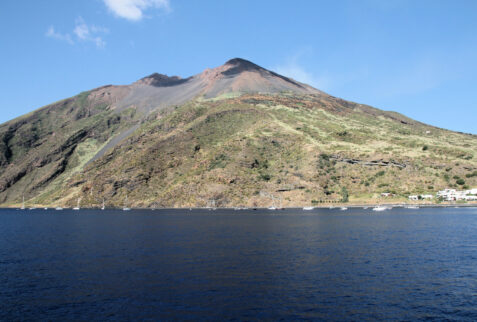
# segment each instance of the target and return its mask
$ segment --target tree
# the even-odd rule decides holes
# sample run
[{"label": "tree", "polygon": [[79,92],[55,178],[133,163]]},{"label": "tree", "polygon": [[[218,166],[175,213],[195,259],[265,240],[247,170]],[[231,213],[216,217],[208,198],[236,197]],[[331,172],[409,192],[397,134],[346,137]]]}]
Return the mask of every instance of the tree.
[{"label": "tree", "polygon": [[349,194],[347,189],[345,188],[347,187],[342,187],[341,192],[342,198],[342,202],[348,202],[349,200]]}]

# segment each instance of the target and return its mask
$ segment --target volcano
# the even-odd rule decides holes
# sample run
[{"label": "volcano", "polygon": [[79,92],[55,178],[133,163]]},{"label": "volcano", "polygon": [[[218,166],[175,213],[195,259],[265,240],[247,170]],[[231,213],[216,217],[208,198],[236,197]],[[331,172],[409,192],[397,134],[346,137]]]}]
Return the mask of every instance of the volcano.
[{"label": "volcano", "polygon": [[404,202],[410,193],[430,193],[449,186],[464,188],[477,185],[477,139],[475,135],[454,132],[421,123],[399,114],[344,100],[239,58],[234,58],[220,66],[186,78],[153,73],[129,85],[106,85],[52,104],[0,125],[0,204],[4,206],[19,206],[24,195],[27,205],[72,207],[80,198],[83,208],[99,206],[105,199],[107,206],[120,207],[126,195],[134,207],[203,207],[213,200],[219,206],[269,206],[272,199],[282,199],[284,207],[346,201],[363,202],[377,202],[383,192],[395,202]]}]

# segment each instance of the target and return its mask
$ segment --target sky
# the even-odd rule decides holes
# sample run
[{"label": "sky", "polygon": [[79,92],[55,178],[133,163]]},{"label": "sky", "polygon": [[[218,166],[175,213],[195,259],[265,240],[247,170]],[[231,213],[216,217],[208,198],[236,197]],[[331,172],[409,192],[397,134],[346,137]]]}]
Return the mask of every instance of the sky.
[{"label": "sky", "polygon": [[477,1],[403,0],[298,1],[260,0],[223,1],[157,0],[1,0],[0,5],[0,123],[48,104],[106,84],[128,84],[154,72],[185,77],[200,73],[205,69],[218,66],[235,57],[247,59],[261,66],[309,84],[334,96],[386,110],[395,111],[425,123],[457,131],[477,134]]}]

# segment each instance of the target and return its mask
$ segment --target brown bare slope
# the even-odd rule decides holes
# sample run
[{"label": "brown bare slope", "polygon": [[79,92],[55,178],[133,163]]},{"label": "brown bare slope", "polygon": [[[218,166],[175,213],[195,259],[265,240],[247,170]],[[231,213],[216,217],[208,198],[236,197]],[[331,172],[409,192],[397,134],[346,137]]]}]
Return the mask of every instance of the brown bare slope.
[{"label": "brown bare slope", "polygon": [[224,65],[211,69],[207,69],[203,72],[185,79],[175,76],[170,77],[155,73],[136,82],[129,86],[129,94],[114,104],[120,110],[133,106],[142,111],[148,113],[152,111],[174,105],[180,105],[198,96],[210,98],[229,93],[276,93],[289,92],[299,94],[322,94],[324,93],[310,86],[280,75],[265,69],[244,59],[237,58],[227,61]]}]

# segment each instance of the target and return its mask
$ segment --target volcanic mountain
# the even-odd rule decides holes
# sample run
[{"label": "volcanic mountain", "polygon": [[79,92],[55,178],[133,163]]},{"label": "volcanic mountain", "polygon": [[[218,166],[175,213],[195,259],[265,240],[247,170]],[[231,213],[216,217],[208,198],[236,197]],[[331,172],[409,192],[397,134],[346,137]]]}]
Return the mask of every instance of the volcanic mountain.
[{"label": "volcanic mountain", "polygon": [[7,206],[20,205],[23,195],[28,205],[71,206],[79,199],[82,207],[96,207],[105,199],[108,206],[122,206],[127,195],[131,207],[204,207],[213,200],[218,206],[267,206],[279,198],[285,206],[299,206],[312,203],[344,201],[375,202],[382,192],[394,193],[393,201],[404,201],[409,193],[429,193],[444,187],[465,187],[477,184],[477,137],[428,126],[399,114],[336,98],[310,86],[277,74],[246,60],[235,58],[218,67],[187,78],[154,73],[131,84],[118,86],[107,85],[52,104],[0,125],[0,204]]}]

